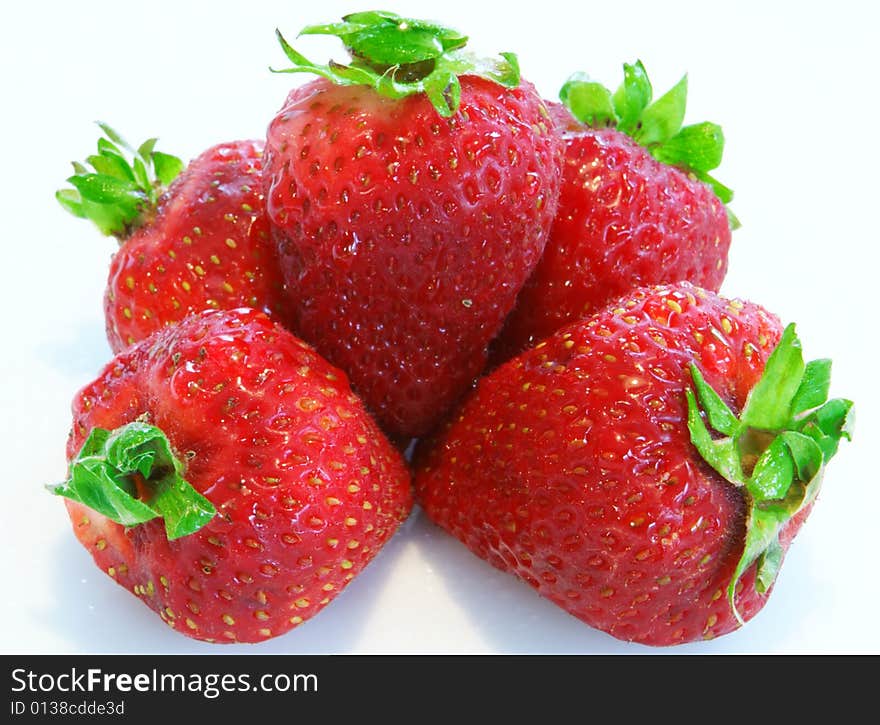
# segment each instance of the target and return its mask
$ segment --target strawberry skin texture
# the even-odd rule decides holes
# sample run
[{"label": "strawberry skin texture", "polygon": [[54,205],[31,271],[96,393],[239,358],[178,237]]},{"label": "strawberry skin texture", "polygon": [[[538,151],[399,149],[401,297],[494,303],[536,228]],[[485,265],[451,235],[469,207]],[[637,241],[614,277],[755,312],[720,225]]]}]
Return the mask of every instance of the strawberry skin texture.
[{"label": "strawberry skin texture", "polygon": [[159,518],[128,529],[77,503],[66,501],[75,533],[100,568],[154,609],[169,626],[190,637],[215,642],[257,642],[283,633],[320,611],[362,570],[407,516],[412,504],[408,470],[350,390],[345,375],[317,355],[314,350],[256,310],[202,312],[121,352],[75,399],[67,458],[72,459],[94,426],[112,429],[139,418],[161,428],[186,466],[184,477],[216,506],[218,514],[198,532],[169,542]]},{"label": "strawberry skin texture", "polygon": [[[620,639],[651,645],[671,645],[722,635],[738,626],[725,593],[744,547],[746,502],[743,493],[707,466],[689,440],[685,389],[691,385],[688,365],[692,360],[735,412],[741,408],[781,335],[780,321],[756,305],[727,300],[686,283],[641,289],[586,320],[571,324],[484,378],[445,429],[417,453],[416,494],[430,518],[496,567],[517,575],[558,605],[585,622]],[[770,595],[756,592],[754,564],[737,583],[736,606],[745,621],[755,615]],[[781,531],[780,543],[785,550],[808,513],[806,508]]]},{"label": "strawberry skin texture", "polygon": [[595,130],[576,123],[558,103],[551,112],[564,138],[563,178],[558,209],[541,262],[521,292],[517,305],[506,325],[498,345],[505,358],[523,350],[570,322],[582,319],[638,286],[686,281],[716,292],[725,278],[732,232],[724,206],[709,186],[678,169],[658,161],[628,136],[612,128]]},{"label": "strawberry skin texture", "polygon": [[268,226],[261,183],[263,143],[259,141],[240,141],[215,145],[193,160],[162,196],[154,216],[125,240],[112,259],[104,301],[107,336],[114,353],[191,313],[213,308],[226,309],[249,306],[267,312],[279,310],[282,283]]},{"label": "strawberry skin texture", "polygon": [[484,368],[488,343],[497,334],[521,287],[541,256],[555,210],[560,178],[561,144],[541,99],[527,82],[511,90],[475,76],[462,76],[460,110],[448,120],[439,116],[423,93],[392,101],[360,87],[336,87],[321,78],[293,91],[269,127],[266,165],[267,207],[277,241],[295,329],[332,362],[348,372],[354,386],[389,433],[406,437],[426,433]]}]

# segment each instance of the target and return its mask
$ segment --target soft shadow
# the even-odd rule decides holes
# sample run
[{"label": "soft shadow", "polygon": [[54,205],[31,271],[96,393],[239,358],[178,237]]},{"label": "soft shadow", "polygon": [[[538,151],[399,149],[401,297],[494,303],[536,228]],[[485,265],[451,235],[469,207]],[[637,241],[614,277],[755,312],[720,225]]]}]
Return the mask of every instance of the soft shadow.
[{"label": "soft shadow", "polygon": [[406,541],[407,521],[369,565],[332,601],[316,616],[287,633],[260,644],[221,645],[204,643],[189,638],[167,627],[155,613],[97,569],[88,553],[69,532],[55,541],[53,560],[55,564],[54,579],[56,594],[50,611],[32,611],[29,615],[37,619],[39,628],[55,630],[60,639],[70,642],[69,651],[80,653],[257,654],[331,654],[350,651],[361,635],[362,629]]},{"label": "soft shadow", "polygon": [[795,585],[788,587],[781,581],[765,608],[742,629],[712,641],[693,643],[672,648],[656,648],[623,642],[590,627],[539,595],[530,586],[513,576],[496,569],[472,553],[459,541],[434,525],[419,508],[410,533],[425,559],[442,579],[452,598],[473,621],[476,629],[481,632],[490,651],[505,654],[537,653],[544,654],[713,654],[731,652],[765,652],[788,648],[797,638],[797,623],[790,613],[797,610],[798,593],[811,578],[805,557],[790,556],[780,576]]}]

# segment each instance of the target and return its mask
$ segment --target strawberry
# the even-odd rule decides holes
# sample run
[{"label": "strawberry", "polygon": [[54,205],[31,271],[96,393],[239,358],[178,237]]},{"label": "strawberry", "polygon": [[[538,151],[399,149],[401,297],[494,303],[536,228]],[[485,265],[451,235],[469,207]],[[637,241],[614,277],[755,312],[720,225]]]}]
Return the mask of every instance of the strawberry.
[{"label": "strawberry", "polygon": [[683,78],[674,88],[651,104],[652,88],[641,62],[624,66],[625,81],[613,96],[607,89],[577,73],[565,84],[560,95],[565,105],[554,104],[551,112],[564,139],[563,179],[558,209],[542,259],[525,287],[499,341],[497,357],[502,360],[544,338],[568,322],[585,317],[637,286],[685,280],[717,292],[726,274],[732,224],[738,224],[725,208],[733,193],[707,173],[720,164],[724,141],[720,127],[708,122],[681,128],[686,103],[687,77]]},{"label": "strawberry", "polygon": [[560,140],[551,130],[547,109],[531,84],[520,79],[515,57],[507,53],[499,62],[478,61],[460,52],[467,38],[449,29],[383,12],[348,15],[341,24],[307,27],[302,33],[334,34],[342,39],[354,59],[349,65],[316,66],[279,38],[293,65],[287,72],[313,72],[323,77],[292,91],[268,130],[265,172],[268,214],[277,240],[296,331],[335,364],[347,371],[356,389],[389,432],[402,437],[424,434],[483,369],[489,342],[497,334],[519,290],[540,257],[555,209],[559,183]]},{"label": "strawberry", "polygon": [[408,473],[404,463],[351,392],[346,377],[303,342],[256,310],[202,311],[122,351],[74,400],[72,429],[68,443],[69,479],[50,490],[65,497],[75,534],[103,571],[149,606],[172,628],[196,639],[219,642],[255,642],[279,635],[318,613],[365,567],[406,517],[412,504]]},{"label": "strawberry", "polygon": [[831,361],[804,363],[793,325],[783,329],[778,320],[756,304],[728,300],[684,282],[675,285],[639,289],[588,319],[567,326],[484,378],[445,429],[417,453],[416,491],[428,516],[497,568],[514,573],[568,612],[615,637],[651,645],[669,645],[726,634],[753,616],[765,604],[788,546],[813,506],[825,465],[852,430],[852,402],[827,399]]},{"label": "strawberry", "polygon": [[[75,188],[59,191],[56,198],[74,215],[92,220],[104,234],[115,236],[121,245],[111,262],[104,303],[107,336],[114,353],[193,312],[214,308],[253,307],[267,312],[279,309],[282,284],[268,227],[261,182],[263,142],[241,141],[214,145],[184,168],[179,159],[154,150],[156,139],[151,139],[134,151],[111,127],[100,124],[107,137],[99,140],[97,154],[87,158],[94,172],[75,162],[75,174],[68,180]],[[132,155],[131,162],[125,157],[124,149]]]}]

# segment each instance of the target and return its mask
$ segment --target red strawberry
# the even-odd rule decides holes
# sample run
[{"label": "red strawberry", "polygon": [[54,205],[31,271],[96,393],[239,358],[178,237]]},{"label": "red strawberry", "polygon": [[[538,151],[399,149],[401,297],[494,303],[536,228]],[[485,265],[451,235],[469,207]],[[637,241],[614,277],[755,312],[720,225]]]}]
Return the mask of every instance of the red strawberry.
[{"label": "red strawberry", "polygon": [[458,52],[467,39],[454,31],[387,13],[362,13],[346,17],[344,24],[306,28],[305,33],[331,33],[342,38],[355,60],[349,65],[315,66],[280,39],[296,71],[315,72],[325,77],[294,90],[269,127],[266,165],[267,203],[298,333],[349,374],[353,384],[388,431],[401,436],[422,435],[484,368],[488,343],[496,335],[543,249],[558,197],[560,141],[550,130],[547,110],[532,86],[520,78],[513,56],[493,68]]},{"label": "red strawberry", "polygon": [[317,613],[359,573],[406,518],[412,504],[407,468],[350,390],[345,375],[317,355],[314,350],[254,309],[201,312],[121,352],[75,399],[69,448],[70,479],[52,489],[65,497],[76,535],[100,568],[154,609],[169,626],[193,638],[218,642],[254,642],[281,634]]},{"label": "red strawberry", "polygon": [[850,438],[851,402],[827,399],[831,361],[804,363],[793,325],[785,329],[758,305],[724,299],[684,282],[673,286],[640,289],[589,319],[568,326],[486,377],[433,444],[419,454],[416,491],[427,514],[485,560],[524,579],[546,597],[589,624],[622,639],[653,645],[669,645],[726,634],[754,615],[766,601],[784,553],[814,503],[825,462],[835,453],[840,437]]},{"label": "red strawberry", "polygon": [[681,128],[686,98],[686,78],[650,106],[652,90],[641,62],[632,66],[624,64],[625,82],[613,96],[602,86],[574,75],[560,93],[569,110],[555,103],[552,113],[564,138],[565,152],[562,187],[558,209],[542,260],[523,290],[498,345],[500,359],[517,353],[571,321],[584,318],[637,286],[685,280],[717,292],[725,276],[732,228],[724,205],[733,194],[706,173],[720,164],[724,137],[716,124],[704,123]]},{"label": "red strawberry", "polygon": [[[109,127],[101,125],[108,138],[98,140],[98,154],[87,159],[96,172],[74,163],[76,174],[68,180],[75,188],[58,192],[58,200],[75,215],[91,219],[103,233],[117,237],[121,246],[112,259],[104,303],[107,335],[114,353],[192,312],[213,308],[228,309],[246,306],[269,312],[279,309],[282,282],[268,228],[261,182],[263,142],[241,141],[215,145],[191,162],[181,174],[182,163],[178,159],[154,150],[155,138],[134,151]],[[134,157],[130,163],[121,149],[128,149]]]}]

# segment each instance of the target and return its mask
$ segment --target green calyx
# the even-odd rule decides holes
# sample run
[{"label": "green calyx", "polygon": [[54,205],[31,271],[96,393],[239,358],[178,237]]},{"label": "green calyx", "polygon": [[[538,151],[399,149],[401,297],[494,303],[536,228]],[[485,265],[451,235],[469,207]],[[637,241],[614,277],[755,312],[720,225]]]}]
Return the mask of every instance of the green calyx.
[{"label": "green calyx", "polygon": [[[721,165],[725,138],[719,125],[707,122],[683,126],[687,96],[687,78],[686,74],[670,91],[654,101],[652,86],[641,60],[632,65],[624,64],[624,80],[614,93],[582,73],[573,74],[560,90],[560,99],[577,120],[593,128],[614,127],[626,134],[643,146],[659,161],[682,169],[709,185],[724,204],[729,204],[733,197],[733,191],[707,173]],[[739,222],[728,209],[731,228],[738,228]]]},{"label": "green calyx", "polygon": [[123,240],[145,221],[155,208],[160,196],[185,166],[179,158],[154,150],[157,138],[151,138],[134,150],[120,135],[107,125],[99,122],[99,126],[106,135],[98,140],[97,153],[88,157],[85,164],[73,161],[74,175],[66,180],[74,187],[57,191],[56,198],[63,207],[75,216],[91,220],[103,234]]},{"label": "green calyx", "polygon": [[736,586],[743,574],[753,563],[757,563],[756,590],[765,593],[775,580],[783,557],[778,534],[786,523],[814,501],[819,491],[825,466],[836,453],[841,439],[851,440],[854,421],[853,402],[842,399],[829,399],[831,361],[823,359],[805,363],[794,325],[788,325],[779,343],[768,359],[762,376],[750,393],[739,418],[706,382],[695,364],[690,367],[694,388],[686,391],[688,406],[688,426],[692,442],[706,462],[729,482],[743,490],[748,506],[744,548],[728,587],[728,599],[736,617],[742,624],[742,619],[734,604]]},{"label": "green calyx", "polygon": [[182,477],[183,465],[174,455],[167,437],[159,428],[140,422],[133,422],[111,432],[101,428],[94,428],[70,466],[69,478],[62,483],[46,486],[50,492],[83,504],[119,524],[130,527],[161,517],[164,521],[167,538],[172,540],[195,533],[218,513],[212,503],[198,492]]},{"label": "green calyx", "polygon": [[380,95],[397,99],[413,94],[425,93],[440,116],[451,117],[459,107],[461,91],[459,76],[467,74],[487,78],[507,88],[517,87],[521,81],[517,57],[511,53],[501,53],[499,59],[480,59],[461,51],[469,39],[455,30],[420,20],[401,17],[391,12],[371,11],[346,15],[341,23],[307,26],[299,35],[331,35],[341,39],[352,59],[347,65],[334,62],[324,65],[314,63],[294,49],[276,29],[276,36],[293,67],[272,71],[282,73],[314,73],[342,86],[359,85],[371,87]]}]

